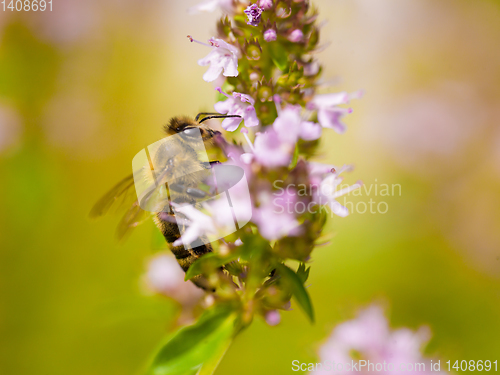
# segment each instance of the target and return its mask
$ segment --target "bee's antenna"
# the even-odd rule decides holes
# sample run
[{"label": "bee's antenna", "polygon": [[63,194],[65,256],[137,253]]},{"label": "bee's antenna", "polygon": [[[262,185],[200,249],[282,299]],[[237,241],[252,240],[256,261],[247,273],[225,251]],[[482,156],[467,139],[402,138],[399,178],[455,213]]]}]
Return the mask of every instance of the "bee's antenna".
[{"label": "bee's antenna", "polygon": [[239,115],[213,115],[215,116],[211,116],[203,118],[199,123],[201,123],[206,120],[214,118],[230,118],[234,117],[241,118],[241,116]]},{"label": "bee's antenna", "polygon": [[198,121],[199,117],[203,115],[219,115],[219,113],[209,112],[201,112],[197,114],[195,118],[195,121]]}]

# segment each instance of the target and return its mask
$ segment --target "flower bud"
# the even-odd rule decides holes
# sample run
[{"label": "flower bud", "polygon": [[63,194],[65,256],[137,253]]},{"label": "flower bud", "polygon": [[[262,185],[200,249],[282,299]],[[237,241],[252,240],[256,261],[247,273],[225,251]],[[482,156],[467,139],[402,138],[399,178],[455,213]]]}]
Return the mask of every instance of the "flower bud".
[{"label": "flower bud", "polygon": [[280,323],[281,318],[279,312],[276,310],[271,310],[266,313],[265,316],[266,323],[271,326],[274,326]]},{"label": "flower bud", "polygon": [[267,10],[273,7],[273,1],[271,0],[260,0],[259,3],[259,7],[263,9],[263,10]]},{"label": "flower bud", "polygon": [[217,30],[219,34],[220,35],[230,36],[232,30],[231,27],[231,22],[228,17],[227,14],[226,16],[221,18],[219,22],[217,24]]},{"label": "flower bud", "polygon": [[255,72],[251,72],[249,75],[250,80],[253,81],[258,81],[260,77],[259,73]]},{"label": "flower bud", "polygon": [[295,29],[289,34],[288,39],[292,42],[297,43],[302,41],[304,36],[302,31],[299,29]]},{"label": "flower bud", "polygon": [[258,83],[257,92],[257,98],[262,102],[268,101],[272,99],[273,93],[273,87],[272,80],[267,81],[263,78],[262,81]]},{"label": "flower bud", "polygon": [[264,36],[264,40],[267,42],[275,41],[277,38],[277,34],[275,30],[273,29],[269,29],[265,31],[263,35]]},{"label": "flower bud", "polygon": [[261,56],[262,50],[262,46],[261,48],[260,44],[257,39],[252,40],[254,41],[245,41],[245,53],[246,57],[250,60],[259,60]]}]

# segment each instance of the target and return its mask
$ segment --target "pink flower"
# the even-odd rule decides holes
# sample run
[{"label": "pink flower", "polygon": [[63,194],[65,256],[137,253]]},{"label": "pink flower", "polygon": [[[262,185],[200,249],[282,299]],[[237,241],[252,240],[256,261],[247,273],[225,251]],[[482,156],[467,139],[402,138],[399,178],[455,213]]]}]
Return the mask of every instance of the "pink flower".
[{"label": "pink flower", "polygon": [[336,199],[362,186],[362,182],[359,181],[350,186],[337,190],[337,188],[343,180],[343,178],[338,176],[343,172],[351,168],[348,166],[344,166],[337,171],[329,173],[328,176],[321,181],[319,188],[315,190],[313,200],[320,205],[327,205],[331,209],[333,213],[341,217],[346,217],[349,213],[348,209],[340,204]]},{"label": "pink flower", "polygon": [[253,127],[259,125],[259,121],[256,115],[254,106],[255,100],[248,95],[236,92],[233,92],[232,96],[229,95],[221,90],[221,88],[216,88],[216,90],[227,97],[227,100],[218,102],[214,106],[215,110],[221,114],[236,115],[242,116],[239,118],[227,118],[223,120],[222,125],[223,128],[228,131],[235,131],[243,119],[245,127]]},{"label": "pink flower", "polygon": [[[300,115],[301,107],[288,105],[283,111],[277,104],[277,109],[279,114],[272,126],[263,133],[257,134],[255,139],[254,146],[251,145],[254,157],[261,165],[273,168],[283,166],[288,166],[295,148],[296,143],[300,137],[305,140],[311,140],[318,139],[321,134],[321,125],[311,122],[303,121]],[[280,98],[275,98],[277,103]]]},{"label": "pink flower", "polygon": [[[218,188],[225,190],[223,181],[227,179],[231,186],[227,191],[217,198],[204,201],[203,204],[207,209],[220,233],[230,234],[236,231],[235,222],[241,227],[251,220],[253,211],[252,212],[253,204],[252,197],[249,190],[249,181],[252,176],[249,166],[241,160],[230,160],[214,168],[221,168],[216,172]],[[229,166],[236,166],[242,169],[243,174],[240,180],[235,182],[231,175],[235,169]],[[230,199],[230,206],[228,206],[228,196]],[[229,167],[229,172],[222,172],[228,170]]]},{"label": "pink flower", "polygon": [[186,306],[194,305],[204,295],[203,291],[190,282],[184,281],[185,274],[173,256],[165,254],[159,254],[150,260],[144,280],[148,288],[152,291],[172,298]]},{"label": "pink flower", "polygon": [[251,4],[251,5],[247,7],[244,11],[248,18],[247,24],[253,26],[258,26],[260,22],[261,18],[261,15],[263,11],[261,8],[259,8],[257,4]]},{"label": "pink flower", "polygon": [[265,238],[269,240],[275,240],[287,236],[294,236],[299,234],[299,224],[295,217],[294,206],[297,200],[296,194],[292,194],[288,188],[282,195],[274,195],[269,192],[261,191],[258,197],[259,203],[259,207],[254,209],[252,220],[258,226],[260,234]]},{"label": "pink flower", "polygon": [[[203,79],[208,82],[211,82],[217,79],[222,72],[225,77],[234,77],[238,76],[238,59],[240,55],[238,48],[228,43],[221,39],[211,38],[209,41],[210,46],[214,49],[205,57],[199,60],[198,63],[201,66],[211,65],[207,71],[203,76]],[[199,42],[188,36],[191,41],[194,41],[204,45],[207,44]]]},{"label": "pink flower", "polygon": [[[431,371],[429,361],[423,358],[420,348],[430,339],[430,331],[425,327],[420,328],[416,333],[406,328],[391,330],[381,308],[377,306],[372,306],[359,313],[357,318],[341,324],[336,327],[327,341],[320,349],[320,362],[328,361],[337,364],[358,363],[358,360],[351,357],[351,352],[357,352],[364,361],[376,364],[386,364],[386,371],[380,373],[400,373],[400,365],[423,363],[426,368],[421,367],[417,370],[409,370],[406,366],[404,372],[408,374],[443,374],[443,372]],[[337,366],[333,371],[320,370],[314,374],[348,374],[353,373],[346,368],[341,369]],[[362,374],[369,374],[377,371],[367,367],[357,369]],[[392,364],[392,370],[388,367]]]},{"label": "pink flower", "polygon": [[218,231],[212,218],[212,217],[205,214],[198,210],[193,206],[188,204],[180,205],[172,202],[173,210],[182,214],[188,219],[187,228],[180,238],[173,242],[173,246],[183,245],[188,246],[196,240],[208,234],[216,234]]},{"label": "pink flower", "polygon": [[346,125],[340,120],[347,114],[352,113],[352,108],[342,108],[337,106],[341,104],[347,104],[352,98],[360,98],[364,92],[358,91],[351,94],[345,92],[330,94],[317,95],[308,103],[307,108],[312,110],[315,109],[318,111],[318,120],[322,127],[326,128],[330,128],[341,134],[347,130]]},{"label": "pink flower", "polygon": [[326,176],[338,169],[335,165],[330,164],[326,164],[314,162],[308,162],[309,181],[312,186],[319,188],[321,183]]},{"label": "pink flower", "polygon": [[[254,158],[254,153],[244,153],[242,149],[234,145],[228,145],[227,148],[228,156],[230,159],[225,164],[238,166],[243,169],[246,177],[249,181],[254,178],[254,174],[251,167],[251,164]],[[250,149],[254,150],[253,144],[250,143]],[[241,132],[246,135],[243,130],[247,130],[243,128]]]},{"label": "pink flower", "polygon": [[345,124],[340,120],[346,115],[352,113],[352,109],[350,108],[347,109],[338,107],[333,107],[335,108],[323,109],[318,112],[318,120],[322,126],[326,128],[330,128],[334,130],[338,133],[341,134],[345,132],[347,128]]},{"label": "pink flower", "polygon": [[234,13],[234,0],[208,0],[204,2],[194,6],[188,9],[188,13],[195,14],[202,12],[214,12],[217,8],[221,8],[223,12],[230,14]]},{"label": "pink flower", "polygon": [[[188,219],[176,217],[177,222],[182,222],[186,228],[179,239],[173,242],[174,246],[184,245],[186,249],[205,243],[213,242],[223,237],[236,231],[235,218],[239,226],[243,226],[250,221],[252,214],[252,202],[248,187],[247,179],[244,177],[222,195],[202,201],[200,208],[203,212],[189,204],[179,204],[171,203],[175,213],[180,213]],[[218,182],[221,176],[224,172],[219,171]],[[229,205],[228,195],[231,200]]]},{"label": "pink flower", "polygon": [[300,114],[301,109],[300,106],[296,106],[288,105],[284,110],[278,109],[279,114],[274,123],[273,127],[281,137],[283,141],[287,141],[291,144],[295,144],[299,137],[305,140],[314,140],[319,138],[322,130],[320,125],[312,122],[303,121]]},{"label": "pink flower", "polygon": [[318,124],[313,122],[307,121],[302,121],[301,126],[300,132],[299,134],[301,139],[308,141],[316,140],[317,139],[321,136],[322,130],[321,126]]},{"label": "pink flower", "polygon": [[269,29],[265,31],[263,35],[265,41],[268,42],[275,41],[277,38],[277,34],[275,30],[273,29]]},{"label": "pink flower", "polygon": [[292,42],[297,43],[302,41],[304,36],[302,31],[299,29],[295,29],[289,34],[288,39]]},{"label": "pink flower", "polygon": [[263,10],[267,10],[271,8],[272,8],[273,4],[273,0],[260,0],[259,3],[259,7],[263,9]]},{"label": "pink flower", "polygon": [[271,168],[289,165],[291,160],[295,145],[291,143],[282,140],[275,129],[271,128],[264,133],[257,134],[254,143],[255,152],[254,150],[255,159],[262,165]]}]

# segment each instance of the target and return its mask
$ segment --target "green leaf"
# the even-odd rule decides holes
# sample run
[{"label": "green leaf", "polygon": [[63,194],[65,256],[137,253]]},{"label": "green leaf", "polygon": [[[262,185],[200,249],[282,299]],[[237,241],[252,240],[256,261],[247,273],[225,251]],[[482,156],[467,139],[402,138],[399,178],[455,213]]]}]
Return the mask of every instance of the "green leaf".
[{"label": "green leaf", "polygon": [[287,71],[288,61],[288,55],[286,50],[283,46],[283,45],[278,42],[271,42],[270,45],[270,49],[271,57],[275,65],[283,72]]},{"label": "green leaf", "polygon": [[195,276],[196,276],[205,272],[212,272],[216,270],[226,264],[238,259],[241,253],[237,251],[232,253],[227,256],[223,257],[216,253],[209,253],[204,255],[197,260],[191,265],[187,271],[185,276],[185,280],[188,280]]},{"label": "green leaf", "polygon": [[205,312],[195,324],[182,328],[168,338],[154,358],[146,374],[151,375],[209,375],[213,373],[229,346],[238,328],[237,323],[239,315],[233,308],[227,305],[222,305]]},{"label": "green leaf", "polygon": [[294,297],[299,305],[309,318],[312,323],[314,322],[314,313],[312,304],[309,296],[305,288],[302,280],[300,276],[284,264],[280,264],[276,267],[283,278],[287,283],[288,281],[292,293]]}]

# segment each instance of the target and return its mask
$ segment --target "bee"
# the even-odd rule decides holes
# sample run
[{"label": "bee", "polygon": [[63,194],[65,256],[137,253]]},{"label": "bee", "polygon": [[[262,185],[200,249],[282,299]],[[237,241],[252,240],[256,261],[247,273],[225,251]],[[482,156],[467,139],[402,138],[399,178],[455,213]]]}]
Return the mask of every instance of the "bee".
[{"label": "bee", "polygon": [[[199,188],[200,179],[194,173],[185,173],[190,170],[209,170],[220,161],[202,161],[193,145],[192,139],[201,137],[203,144],[207,150],[213,149],[215,139],[220,138],[222,133],[209,127],[204,121],[214,118],[241,117],[237,115],[224,115],[202,112],[193,119],[189,117],[173,117],[163,129],[167,136],[178,135],[175,142],[169,144],[167,153],[164,147],[159,149],[153,157],[157,162],[154,169],[155,179],[163,183],[165,177],[174,182],[168,184],[167,200],[155,202],[154,211],[153,220],[164,237],[181,268],[186,272],[192,263],[205,254],[212,252],[212,245],[204,238],[199,238],[192,243],[190,248],[183,245],[174,246],[173,243],[180,238],[189,222],[181,213],[174,213],[171,207],[171,202],[178,204],[192,204],[199,208],[198,200],[206,196],[207,192]],[[89,216],[93,218],[102,216],[108,212],[115,202],[130,195],[137,197],[133,192],[134,188],[134,177],[135,172],[119,182],[96,203],[91,210]],[[119,223],[117,229],[117,236],[120,240],[132,229],[141,223],[146,219],[147,211],[141,209],[152,200],[152,191],[143,197],[134,201]],[[196,286],[206,290],[213,290],[203,276],[197,276],[191,279]],[[202,115],[203,119],[199,120]]]}]

